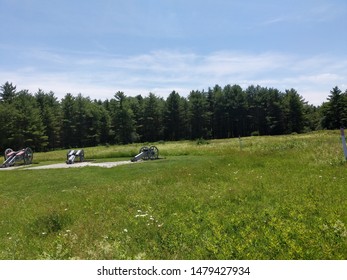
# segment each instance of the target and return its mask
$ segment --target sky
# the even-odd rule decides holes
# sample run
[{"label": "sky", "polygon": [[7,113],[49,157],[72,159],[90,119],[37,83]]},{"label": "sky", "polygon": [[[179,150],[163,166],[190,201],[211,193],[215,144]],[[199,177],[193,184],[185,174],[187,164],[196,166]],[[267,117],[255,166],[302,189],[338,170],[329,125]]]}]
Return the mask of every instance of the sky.
[{"label": "sky", "polygon": [[182,96],[188,96],[192,90],[207,90],[217,84],[221,86],[238,84],[244,89],[251,85],[277,88],[282,91],[293,88],[310,104],[319,105],[326,101],[333,87],[337,86],[343,91],[347,90],[347,0],[146,0],[0,0],[0,85],[10,81],[18,90],[27,89],[33,94],[40,89],[46,92],[53,91],[59,99],[70,93],[103,100],[113,98],[116,92],[122,91],[128,96],[147,95],[151,92],[165,99],[174,89]]}]

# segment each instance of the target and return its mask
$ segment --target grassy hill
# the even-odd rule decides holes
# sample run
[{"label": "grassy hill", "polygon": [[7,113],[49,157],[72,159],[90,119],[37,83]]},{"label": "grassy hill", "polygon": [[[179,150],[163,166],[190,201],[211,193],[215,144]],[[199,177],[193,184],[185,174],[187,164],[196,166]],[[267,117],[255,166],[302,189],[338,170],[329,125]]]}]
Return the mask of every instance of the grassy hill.
[{"label": "grassy hill", "polygon": [[[68,169],[0,171],[0,259],[347,259],[347,165],[344,160],[339,131],[298,135],[219,140],[154,143],[159,149],[162,159],[110,168],[88,167]],[[129,160],[142,146],[136,145],[84,148],[86,158],[101,161]],[[65,161],[66,150],[33,155],[36,165]]]}]

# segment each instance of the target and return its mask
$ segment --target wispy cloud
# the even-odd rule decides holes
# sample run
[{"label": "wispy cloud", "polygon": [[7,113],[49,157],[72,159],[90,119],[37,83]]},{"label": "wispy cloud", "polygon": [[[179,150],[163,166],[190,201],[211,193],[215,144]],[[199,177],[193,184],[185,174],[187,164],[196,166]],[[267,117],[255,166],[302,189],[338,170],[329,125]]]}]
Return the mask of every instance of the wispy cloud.
[{"label": "wispy cloud", "polygon": [[280,23],[283,22],[285,22],[289,20],[289,18],[285,16],[281,16],[283,17],[276,17],[268,19],[260,23],[262,24],[259,25],[266,26],[267,26]]},{"label": "wispy cloud", "polygon": [[314,3],[310,4],[302,1],[294,2],[290,2],[290,6],[286,7],[285,12],[280,13],[280,10],[276,10],[276,14],[271,15],[267,18],[262,20],[259,24],[259,26],[267,27],[273,25],[285,23],[294,24],[321,23],[325,23],[333,21],[339,18],[344,18],[347,10],[347,4],[342,2],[337,5],[337,2],[317,1],[311,1]]},{"label": "wispy cloud", "polygon": [[112,98],[115,92],[119,90],[123,91],[128,95],[140,94],[145,95],[152,92],[165,97],[173,90],[177,90],[181,95],[187,95],[191,90],[212,87],[216,84],[223,86],[227,84],[239,84],[244,87],[254,84],[270,87],[275,87],[281,90],[295,88],[309,102],[318,105],[325,100],[333,86],[340,86],[342,90],[346,90],[343,86],[347,85],[347,58],[338,58],[330,56],[324,56],[304,57],[279,53],[268,52],[256,54],[252,53],[220,51],[202,55],[191,52],[182,52],[161,50],[144,54],[129,56],[118,56],[101,53],[81,53],[75,54],[44,51],[35,53],[35,60],[24,68],[20,68],[9,70],[0,67],[0,75],[4,81],[10,81],[17,85],[17,89],[28,89],[32,92],[36,92],[38,88],[48,91],[52,90],[60,98],[69,92],[74,94],[81,93],[92,98],[103,99]]}]

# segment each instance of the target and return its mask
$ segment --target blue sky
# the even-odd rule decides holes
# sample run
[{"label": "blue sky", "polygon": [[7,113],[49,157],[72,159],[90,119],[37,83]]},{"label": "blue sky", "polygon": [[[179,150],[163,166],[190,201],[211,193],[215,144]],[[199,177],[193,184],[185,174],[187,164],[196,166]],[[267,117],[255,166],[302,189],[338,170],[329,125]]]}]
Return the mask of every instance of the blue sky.
[{"label": "blue sky", "polygon": [[33,94],[40,88],[46,91],[53,91],[59,99],[67,93],[78,94],[98,99],[111,99],[116,91],[122,91],[129,96],[140,94],[145,97],[150,91],[165,98],[174,90],[186,97],[191,90],[205,90],[215,85],[240,84],[244,89],[251,84],[277,88],[281,90],[295,88],[310,104],[319,105],[325,101],[334,85],[345,91],[347,88],[347,0],[200,0],[68,0],[0,0],[1,19],[0,30],[0,83],[11,82],[19,89],[29,89]]}]

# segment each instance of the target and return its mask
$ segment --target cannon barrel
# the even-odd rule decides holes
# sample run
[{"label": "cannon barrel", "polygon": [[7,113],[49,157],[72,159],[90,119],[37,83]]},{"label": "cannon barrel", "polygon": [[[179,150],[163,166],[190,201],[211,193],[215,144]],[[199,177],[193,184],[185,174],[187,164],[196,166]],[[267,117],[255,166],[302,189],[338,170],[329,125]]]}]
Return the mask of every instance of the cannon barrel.
[{"label": "cannon barrel", "polygon": [[66,163],[69,164],[73,164],[75,161],[76,157],[78,157],[80,162],[84,161],[84,150],[82,149],[80,150],[69,150],[67,154],[67,158]]},{"label": "cannon barrel", "polygon": [[3,168],[13,166],[18,161],[22,161],[23,159],[24,164],[31,164],[33,159],[33,152],[31,148],[28,147],[17,151],[13,151],[11,148],[7,148],[5,151],[4,156],[5,160],[1,166]]},{"label": "cannon barrel", "polygon": [[141,148],[138,154],[131,159],[132,162],[135,162],[141,159],[143,160],[147,160],[149,159],[151,160],[158,159],[159,155],[159,151],[157,147],[155,146],[153,146],[149,147],[145,146]]}]

